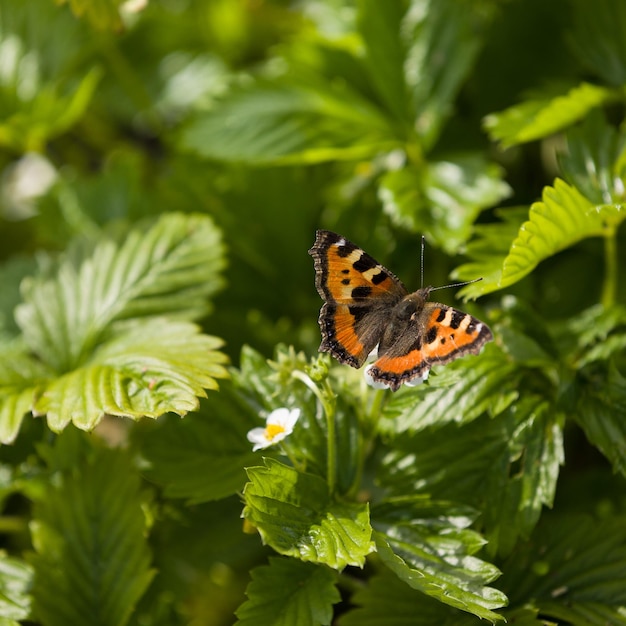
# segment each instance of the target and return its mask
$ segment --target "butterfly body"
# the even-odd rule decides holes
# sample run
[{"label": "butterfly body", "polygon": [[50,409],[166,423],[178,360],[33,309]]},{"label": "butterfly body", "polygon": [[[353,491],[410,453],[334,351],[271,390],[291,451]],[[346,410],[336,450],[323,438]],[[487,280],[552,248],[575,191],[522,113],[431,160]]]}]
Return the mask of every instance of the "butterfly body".
[{"label": "butterfly body", "polygon": [[470,315],[446,305],[429,301],[431,286],[410,293],[396,276],[365,252],[343,237],[330,231],[318,230],[316,236],[316,241],[309,252],[314,258],[317,290],[324,301],[319,318],[322,335],[321,351],[329,352],[341,362],[358,368],[362,366],[372,351],[377,347],[377,360],[368,367],[367,376],[376,384],[396,390],[404,383],[420,382],[425,379],[432,364],[444,364],[468,353],[477,354],[485,343],[493,338],[490,330],[486,325]]}]

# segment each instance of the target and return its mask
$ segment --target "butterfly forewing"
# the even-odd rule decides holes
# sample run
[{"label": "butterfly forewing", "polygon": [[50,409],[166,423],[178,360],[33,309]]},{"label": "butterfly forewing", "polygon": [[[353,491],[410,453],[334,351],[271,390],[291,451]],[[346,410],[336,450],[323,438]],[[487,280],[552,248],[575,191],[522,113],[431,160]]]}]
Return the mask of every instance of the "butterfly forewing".
[{"label": "butterfly forewing", "polygon": [[367,253],[343,237],[330,231],[318,230],[315,243],[309,252],[314,257],[316,273],[316,287],[321,297],[328,302],[340,302],[367,306],[375,300],[382,300],[388,303],[398,301],[408,292],[399,279]]}]

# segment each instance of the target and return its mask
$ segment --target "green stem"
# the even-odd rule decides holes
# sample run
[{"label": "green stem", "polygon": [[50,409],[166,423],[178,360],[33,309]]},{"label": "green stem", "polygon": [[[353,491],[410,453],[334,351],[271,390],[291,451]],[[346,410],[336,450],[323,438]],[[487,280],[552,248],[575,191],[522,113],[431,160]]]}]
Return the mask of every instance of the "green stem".
[{"label": "green stem", "polygon": [[369,408],[364,407],[363,413],[365,417],[363,421],[363,428],[360,436],[357,464],[357,470],[347,493],[351,496],[355,498],[361,485],[364,470],[365,460],[370,451],[378,432],[377,425],[382,413],[382,408],[387,397],[386,390],[377,390],[374,394],[373,399]]},{"label": "green stem", "polygon": [[[332,402],[332,407],[329,402],[325,407],[325,412],[327,420],[327,478],[330,495],[334,495],[336,484],[337,462],[336,456],[337,451],[335,421],[335,402]],[[324,381],[324,386],[329,397],[334,397],[327,381]]]},{"label": "green stem", "polygon": [[313,392],[320,402],[325,413],[327,424],[327,481],[330,494],[334,494],[336,486],[336,473],[337,469],[336,448],[335,409],[335,404],[333,391],[326,380],[323,384],[323,392],[306,373],[300,370],[296,370],[292,372],[293,377],[301,381]]},{"label": "green stem", "polygon": [[616,228],[608,228],[604,237],[605,267],[605,275],[603,285],[601,300],[603,307],[608,308],[614,305],[617,291],[618,275],[617,249],[616,238]]}]

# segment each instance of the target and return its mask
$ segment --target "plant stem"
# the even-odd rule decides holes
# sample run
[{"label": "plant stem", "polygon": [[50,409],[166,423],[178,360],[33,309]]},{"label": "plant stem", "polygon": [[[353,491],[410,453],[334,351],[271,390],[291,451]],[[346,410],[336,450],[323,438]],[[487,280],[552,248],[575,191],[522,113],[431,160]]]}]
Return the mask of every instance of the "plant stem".
[{"label": "plant stem", "polygon": [[616,238],[616,228],[608,228],[604,237],[605,274],[602,292],[601,301],[604,308],[608,308],[614,305],[617,291],[618,273],[617,251]]},{"label": "plant stem", "polygon": [[294,370],[291,375],[302,382],[313,392],[320,402],[326,417],[327,425],[327,482],[330,494],[334,494],[336,483],[336,466],[337,468],[336,451],[335,406],[336,406],[334,394],[327,380],[323,382],[323,390],[304,372],[300,370]]},{"label": "plant stem", "polygon": [[[337,462],[336,457],[337,451],[335,421],[335,410],[336,402],[328,403],[324,406],[327,422],[327,481],[330,494],[334,494],[336,485],[336,468]],[[324,381],[324,385],[327,397],[333,397],[328,381]]]}]

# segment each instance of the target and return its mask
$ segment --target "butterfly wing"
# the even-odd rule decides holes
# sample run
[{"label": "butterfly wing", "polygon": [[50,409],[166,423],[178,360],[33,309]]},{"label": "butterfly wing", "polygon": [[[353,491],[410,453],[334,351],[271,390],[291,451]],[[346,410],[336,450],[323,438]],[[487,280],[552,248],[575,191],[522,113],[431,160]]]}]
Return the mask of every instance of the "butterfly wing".
[{"label": "butterfly wing", "polygon": [[319,323],[322,334],[321,351],[329,352],[341,362],[359,368],[372,350],[379,342],[385,327],[389,310],[408,293],[400,280],[364,251],[343,237],[330,231],[317,230],[315,243],[309,251],[314,260],[316,275],[316,289],[325,302],[320,312]]},{"label": "butterfly wing", "polygon": [[445,364],[467,354],[478,354],[485,343],[492,340],[493,336],[487,325],[468,314],[440,303],[428,302],[418,316],[407,320],[407,326],[399,333],[396,341],[390,345],[379,347],[379,357],[367,372],[373,381],[397,390],[402,383],[417,379],[425,379],[432,364]]}]

